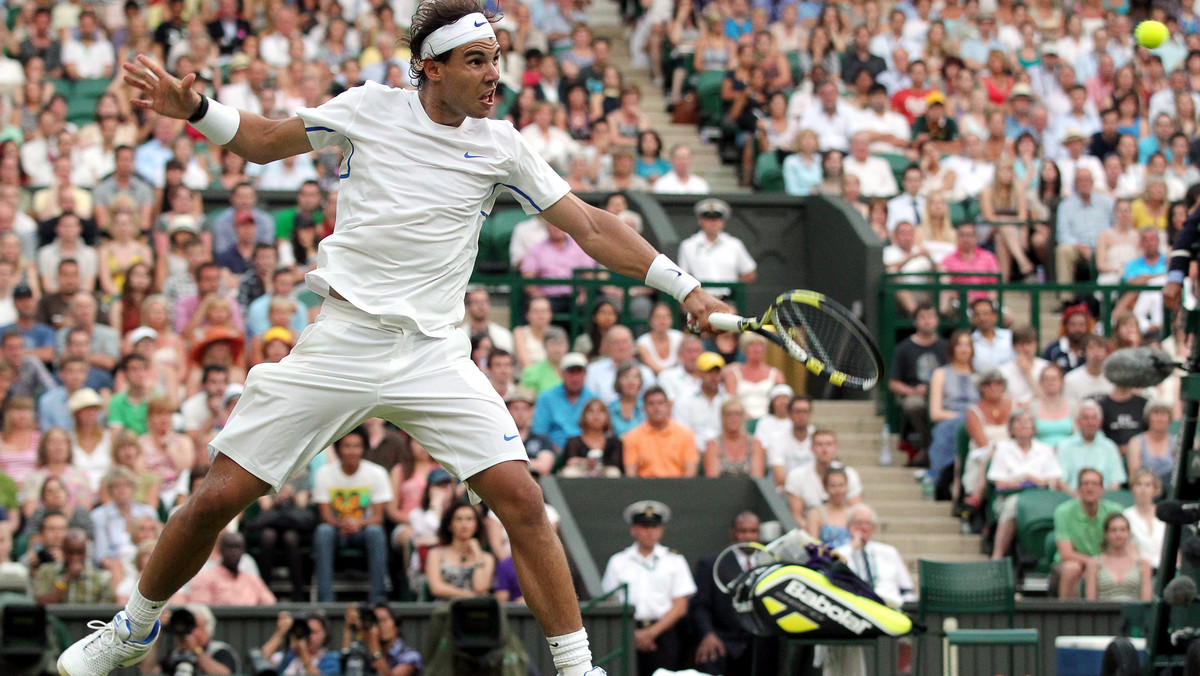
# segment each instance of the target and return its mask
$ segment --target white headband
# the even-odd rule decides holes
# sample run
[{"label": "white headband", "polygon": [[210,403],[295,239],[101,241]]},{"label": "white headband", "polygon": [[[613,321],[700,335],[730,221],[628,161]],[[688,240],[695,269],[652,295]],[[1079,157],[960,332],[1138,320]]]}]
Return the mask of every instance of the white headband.
[{"label": "white headband", "polygon": [[464,16],[455,22],[441,27],[432,32],[422,45],[421,58],[426,59],[448,52],[454,48],[478,40],[489,39],[495,39],[495,33],[489,20],[481,13],[476,12]]}]

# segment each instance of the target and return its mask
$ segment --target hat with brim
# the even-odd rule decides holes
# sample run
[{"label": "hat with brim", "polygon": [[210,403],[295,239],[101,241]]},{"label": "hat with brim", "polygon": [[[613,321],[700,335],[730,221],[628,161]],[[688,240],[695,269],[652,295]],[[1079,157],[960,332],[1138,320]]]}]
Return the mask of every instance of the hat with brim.
[{"label": "hat with brim", "polygon": [[505,397],[506,404],[510,404],[516,402],[523,402],[534,405],[536,397],[532,390],[524,387],[513,387],[508,392]]},{"label": "hat with brim", "polygon": [[1022,97],[1030,99],[1034,99],[1032,90],[1029,86],[1023,83],[1014,85],[1008,97],[1009,101]]},{"label": "hat with brim", "polygon": [[158,335],[157,331],[150,327],[146,326],[141,326],[136,328],[129,333],[129,344],[135,346],[142,340],[148,339],[153,340],[157,340]]},{"label": "hat with brim", "polygon": [[789,398],[789,401],[794,395],[794,391],[788,384],[777,384],[768,389],[767,401],[769,402],[781,396],[785,396]]},{"label": "hat with brim", "polygon": [[173,235],[178,232],[185,231],[195,234],[199,234],[201,230],[198,220],[194,215],[188,214],[176,214],[169,219],[166,228],[168,235]]},{"label": "hat with brim", "polygon": [[222,397],[222,405],[228,406],[230,402],[241,397],[244,391],[244,385],[237,383],[231,383],[227,385]]},{"label": "hat with brim", "polygon": [[91,407],[99,407],[103,406],[103,401],[97,392],[91,388],[83,388],[73,393],[68,399],[67,404],[69,412],[73,415],[79,411]]},{"label": "hat with brim", "polygon": [[641,500],[630,505],[623,511],[623,518],[629,525],[659,526],[669,522],[671,515],[671,509],[664,504],[655,500]]},{"label": "hat with brim", "polygon": [[564,371],[571,368],[582,368],[586,369],[588,362],[586,355],[576,352],[572,352],[563,356],[560,362],[560,368]]},{"label": "hat with brim", "polygon": [[205,352],[212,344],[222,341],[229,342],[233,353],[233,362],[240,361],[244,346],[244,339],[242,335],[229,327],[221,326],[213,326],[207,328],[202,338],[194,346],[191,352],[191,357],[194,362],[201,363]]},{"label": "hat with brim", "polygon": [[723,200],[712,198],[700,200],[694,207],[694,212],[697,217],[702,218],[713,218],[728,219],[732,211],[731,206]]},{"label": "hat with brim", "polygon": [[1075,141],[1086,141],[1087,138],[1078,127],[1070,127],[1067,131],[1064,137],[1064,143],[1069,143]]},{"label": "hat with brim", "polygon": [[282,326],[273,326],[264,333],[262,339],[264,346],[273,341],[279,341],[283,342],[290,347],[294,346],[295,340],[292,331]]},{"label": "hat with brim", "polygon": [[720,354],[713,352],[703,352],[697,359],[696,366],[699,371],[706,372],[716,369],[723,368],[726,364],[725,360]]},{"label": "hat with brim", "polygon": [[453,482],[455,477],[442,467],[436,467],[429,471],[427,479],[427,483],[434,484]]}]

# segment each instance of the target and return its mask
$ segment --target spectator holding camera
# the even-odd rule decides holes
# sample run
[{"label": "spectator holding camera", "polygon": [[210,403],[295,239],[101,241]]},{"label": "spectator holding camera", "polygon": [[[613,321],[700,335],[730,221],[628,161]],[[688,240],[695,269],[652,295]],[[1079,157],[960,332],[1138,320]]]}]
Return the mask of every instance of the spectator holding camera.
[{"label": "spectator holding camera", "polygon": [[[217,622],[210,608],[201,603],[190,603],[172,612],[163,629],[170,635],[172,649],[160,663],[162,673],[170,675],[191,674],[204,674],[215,675],[236,673],[240,671],[240,665],[234,649],[227,643],[213,640]],[[180,669],[184,665],[191,665],[191,669]],[[146,661],[152,663],[152,658]]]},{"label": "spectator holding camera", "polygon": [[62,560],[43,563],[37,568],[33,585],[35,600],[40,604],[79,603],[113,603],[114,597],[109,575],[88,561],[88,538],[86,532],[78,528],[73,528],[67,531],[62,543]]},{"label": "spectator holding camera", "polygon": [[315,614],[295,619],[285,610],[277,616],[276,630],[261,647],[263,655],[269,655],[271,664],[276,668],[279,676],[293,676],[305,674],[322,674],[333,675],[341,673],[339,654],[327,650],[328,632],[327,623],[323,615]]},{"label": "spectator holding camera", "polygon": [[378,603],[373,606],[368,604],[351,604],[346,608],[343,641],[343,653],[353,650],[355,642],[364,647],[369,657],[369,664],[375,674],[382,676],[419,676],[422,672],[422,657],[418,651],[405,643],[399,633],[397,623],[386,603]]}]

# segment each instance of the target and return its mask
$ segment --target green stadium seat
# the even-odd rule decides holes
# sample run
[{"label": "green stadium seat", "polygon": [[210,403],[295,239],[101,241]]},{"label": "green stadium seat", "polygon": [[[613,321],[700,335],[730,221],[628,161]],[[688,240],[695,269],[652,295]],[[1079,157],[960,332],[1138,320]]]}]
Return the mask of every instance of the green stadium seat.
[{"label": "green stadium seat", "polygon": [[509,268],[509,245],[513,230],[517,224],[531,218],[519,208],[509,208],[495,211],[485,219],[480,235],[479,244],[479,252],[476,265],[477,271],[495,273],[506,272]]},{"label": "green stadium seat", "polygon": [[1133,506],[1134,500],[1131,491],[1123,489],[1106,491],[1102,499],[1118,503],[1123,509]]},{"label": "green stadium seat", "polygon": [[56,93],[65,97],[69,100],[71,95],[71,81],[64,78],[45,78],[46,81],[53,85]]},{"label": "green stadium seat", "polygon": [[760,193],[784,193],[784,184],[781,165],[776,152],[772,151],[759,153],[756,162],[754,179]]},{"label": "green stadium seat", "polygon": [[877,155],[888,162],[889,166],[895,177],[898,185],[902,183],[903,172],[914,162],[911,159],[904,155],[896,153],[878,153]]},{"label": "green stadium seat", "polygon": [[702,71],[697,74],[696,83],[696,88],[699,104],[701,124],[715,126],[719,126],[724,113],[724,105],[721,99],[721,87],[726,74],[722,71]]},{"label": "green stadium seat", "polygon": [[98,99],[107,91],[111,81],[103,78],[97,78],[93,79],[83,79],[75,81],[71,87],[71,92],[72,96],[78,96],[87,98]]},{"label": "green stadium seat", "polygon": [[[1047,535],[1051,535],[1053,531],[1053,517],[1055,509],[1064,502],[1070,499],[1069,495],[1057,491],[1031,490],[1023,493],[1019,496],[1017,504],[1016,525],[1017,538],[1016,543],[1018,564],[1022,570],[1031,570],[1042,573],[1048,572],[1050,561],[1053,557],[1053,552],[1046,552]],[[1053,539],[1049,539],[1050,546],[1053,550]]]}]

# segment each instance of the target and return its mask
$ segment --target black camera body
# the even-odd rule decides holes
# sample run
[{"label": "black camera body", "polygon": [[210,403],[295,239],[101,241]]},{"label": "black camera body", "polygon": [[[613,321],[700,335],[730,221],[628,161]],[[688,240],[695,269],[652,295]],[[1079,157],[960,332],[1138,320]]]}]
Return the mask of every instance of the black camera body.
[{"label": "black camera body", "polygon": [[175,649],[169,655],[167,661],[169,668],[168,673],[172,676],[191,676],[198,673],[198,656],[195,652],[179,649]]},{"label": "black camera body", "polygon": [[292,639],[302,641],[306,641],[311,635],[311,629],[307,621],[303,618],[295,619],[288,631],[288,636]]},{"label": "black camera body", "polygon": [[194,631],[198,625],[197,621],[193,613],[186,609],[180,608],[172,612],[169,620],[166,626],[166,631],[173,636],[178,637],[186,636]]}]

